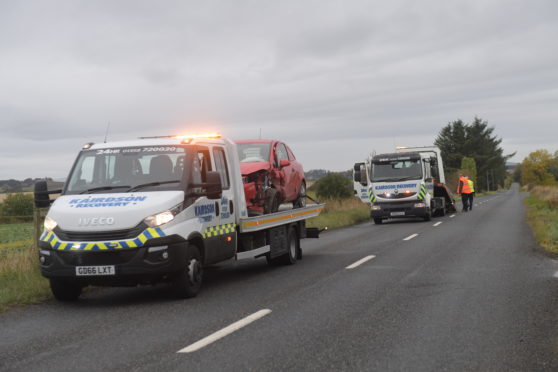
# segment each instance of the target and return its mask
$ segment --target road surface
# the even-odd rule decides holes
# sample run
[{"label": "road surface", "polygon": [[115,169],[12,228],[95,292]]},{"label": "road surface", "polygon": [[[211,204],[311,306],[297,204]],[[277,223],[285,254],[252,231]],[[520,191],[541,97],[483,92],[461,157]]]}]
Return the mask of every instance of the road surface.
[{"label": "road surface", "polygon": [[0,314],[0,371],[74,371],[79,370],[160,371],[329,370],[404,370],[421,371],[444,370],[558,370],[558,263],[540,253],[525,221],[524,210],[518,188],[478,199],[472,212],[458,213],[429,221],[396,221],[374,226],[371,222],[322,234],[322,239],[303,241],[304,259],[292,267],[268,267],[263,259],[219,266],[207,270],[203,290],[196,299],[177,301],[166,287],[103,289],[87,292],[78,303],[64,304],[53,301]]}]

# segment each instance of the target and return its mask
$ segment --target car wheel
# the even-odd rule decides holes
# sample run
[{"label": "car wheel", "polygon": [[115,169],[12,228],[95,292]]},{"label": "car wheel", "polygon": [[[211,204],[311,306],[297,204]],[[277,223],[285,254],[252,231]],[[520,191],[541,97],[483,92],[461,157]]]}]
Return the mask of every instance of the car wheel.
[{"label": "car wheel", "polygon": [[188,248],[186,267],[177,274],[173,280],[172,284],[175,294],[182,298],[191,298],[196,296],[200,290],[202,282],[203,271],[202,267],[201,258],[198,247],[191,245]]},{"label": "car wheel", "polygon": [[280,203],[279,200],[279,193],[277,189],[273,188],[269,188],[266,192],[266,194],[264,206],[264,214],[274,213],[278,211]]},{"label": "car wheel", "polygon": [[81,294],[82,290],[81,286],[70,282],[66,280],[58,279],[50,279],[50,285],[51,291],[56,299],[59,301],[67,302],[72,301],[76,301]]},{"label": "car wheel", "polygon": [[306,185],[304,181],[301,184],[299,194],[297,199],[293,203],[293,208],[301,208],[306,207]]}]

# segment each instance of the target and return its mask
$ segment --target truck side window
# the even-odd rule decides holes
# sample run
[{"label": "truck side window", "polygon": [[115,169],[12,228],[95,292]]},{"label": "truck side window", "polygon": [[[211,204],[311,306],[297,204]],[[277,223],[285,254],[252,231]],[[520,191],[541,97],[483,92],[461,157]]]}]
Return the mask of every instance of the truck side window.
[{"label": "truck side window", "polygon": [[228,169],[225,154],[223,149],[219,147],[213,149],[214,160],[216,169],[216,171],[220,173],[221,180],[223,189],[229,189],[230,183]]},{"label": "truck side window", "polygon": [[207,173],[207,172],[212,170],[210,158],[210,154],[208,148],[204,147],[199,149],[197,155],[200,165],[200,169],[202,182],[206,182],[207,178],[206,179]]}]

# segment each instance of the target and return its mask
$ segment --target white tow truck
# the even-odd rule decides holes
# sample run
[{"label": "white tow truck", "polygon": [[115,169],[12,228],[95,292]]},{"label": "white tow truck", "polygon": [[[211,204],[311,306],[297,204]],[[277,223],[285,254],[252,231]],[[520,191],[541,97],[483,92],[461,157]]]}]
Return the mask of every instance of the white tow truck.
[{"label": "white tow truck", "polygon": [[377,225],[389,218],[397,218],[420,217],[427,221],[434,215],[444,216],[447,212],[455,211],[455,201],[445,182],[443,163],[440,151],[437,147],[398,147],[397,152],[369,156],[364,163],[355,163],[353,170],[353,177],[355,194],[362,202],[370,204],[371,210],[371,217]]},{"label": "white tow truck", "polygon": [[78,155],[59,197],[52,202],[45,182],[35,184],[35,203],[37,207],[50,207],[44,223],[44,230],[39,239],[39,255],[42,274],[49,279],[52,292],[55,298],[62,301],[76,300],[87,285],[114,286],[132,286],[169,281],[179,297],[194,297],[201,288],[203,267],[227,260],[266,257],[269,264],[293,264],[303,256],[299,240],[306,238],[318,238],[319,229],[305,227],[305,220],[318,215],[324,209],[324,204],[309,204],[305,207],[254,217],[248,217],[237,149],[234,142],[216,135],[152,137],[122,142],[86,144]]}]

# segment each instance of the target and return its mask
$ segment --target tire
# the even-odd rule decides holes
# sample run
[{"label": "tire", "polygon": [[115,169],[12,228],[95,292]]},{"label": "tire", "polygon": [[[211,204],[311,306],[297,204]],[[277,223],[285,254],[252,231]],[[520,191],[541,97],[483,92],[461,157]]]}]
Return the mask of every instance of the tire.
[{"label": "tire", "polygon": [[439,210],[439,214],[437,214],[441,217],[445,216],[446,214],[446,209],[444,205],[444,208],[443,208]]},{"label": "tire", "polygon": [[301,256],[300,241],[294,227],[290,227],[287,238],[287,243],[288,249],[286,253],[280,256],[273,258],[266,256],[267,261],[269,265],[273,266],[284,265],[291,265],[295,264],[299,255]]},{"label": "tire", "polygon": [[81,294],[82,290],[81,286],[66,280],[58,279],[50,279],[50,285],[51,291],[54,296],[58,301],[67,302],[76,301]]},{"label": "tire", "polygon": [[431,220],[431,212],[428,210],[427,210],[426,214],[423,218],[425,222],[426,220],[426,222]]},{"label": "tire", "polygon": [[266,191],[266,196],[264,204],[264,214],[274,213],[278,211],[280,203],[279,202],[279,194],[278,190],[274,188],[271,188]]},{"label": "tire", "polygon": [[301,184],[298,197],[293,203],[293,208],[301,208],[306,207],[306,184],[304,180]]},{"label": "tire", "polygon": [[188,248],[187,263],[183,270],[182,270],[173,278],[172,285],[173,289],[177,296],[181,298],[191,298],[196,296],[199,292],[201,288],[203,272],[201,257],[198,246],[190,245]]},{"label": "tire", "polygon": [[375,217],[377,218],[373,218],[375,224],[379,225],[383,223],[383,219],[381,218]]}]

